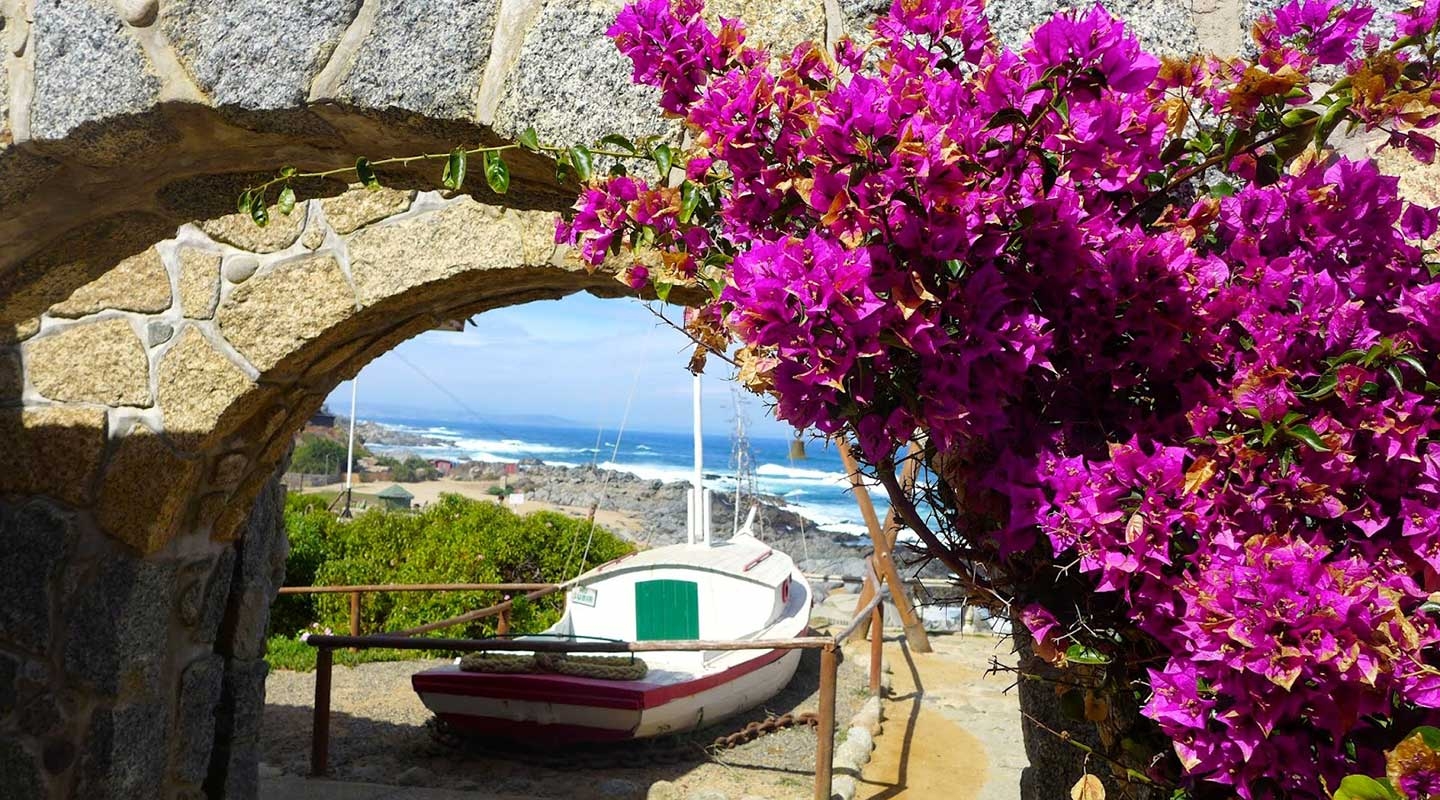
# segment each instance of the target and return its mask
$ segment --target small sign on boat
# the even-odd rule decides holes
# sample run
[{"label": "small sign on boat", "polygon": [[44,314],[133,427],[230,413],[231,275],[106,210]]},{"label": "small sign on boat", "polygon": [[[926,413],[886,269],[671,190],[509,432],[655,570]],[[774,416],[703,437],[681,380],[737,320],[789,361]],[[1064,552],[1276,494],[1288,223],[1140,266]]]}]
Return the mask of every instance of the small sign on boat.
[{"label": "small sign on boat", "polygon": [[595,607],[597,599],[597,591],[589,587],[578,587],[573,590],[571,597],[573,603],[590,607]]}]

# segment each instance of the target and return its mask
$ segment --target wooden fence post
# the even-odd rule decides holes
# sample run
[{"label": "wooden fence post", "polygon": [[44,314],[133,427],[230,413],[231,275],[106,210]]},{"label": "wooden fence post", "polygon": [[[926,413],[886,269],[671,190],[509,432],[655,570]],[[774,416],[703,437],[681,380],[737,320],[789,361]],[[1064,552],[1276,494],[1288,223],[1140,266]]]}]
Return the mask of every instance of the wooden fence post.
[{"label": "wooden fence post", "polygon": [[817,737],[816,769],[814,791],[814,800],[830,800],[833,772],[835,721],[836,687],[838,661],[835,645],[829,645],[821,648],[821,662],[819,696],[820,704]]},{"label": "wooden fence post", "polygon": [[869,688],[871,696],[880,696],[880,682],[881,666],[883,655],[883,601],[872,612],[872,618],[870,626],[870,649]]},{"label": "wooden fence post", "polygon": [[322,647],[317,650],[317,658],[314,712],[312,734],[311,774],[315,777],[324,776],[328,771],[328,760],[330,713],[333,652],[330,648]]}]

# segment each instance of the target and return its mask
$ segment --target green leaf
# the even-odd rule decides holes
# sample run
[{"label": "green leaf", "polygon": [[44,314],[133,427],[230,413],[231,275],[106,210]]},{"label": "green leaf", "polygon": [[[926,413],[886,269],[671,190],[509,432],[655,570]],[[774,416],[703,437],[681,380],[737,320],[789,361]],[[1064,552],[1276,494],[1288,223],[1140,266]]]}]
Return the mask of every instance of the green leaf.
[{"label": "green leaf", "polygon": [[628,170],[623,162],[617,160],[609,167],[608,174],[611,176],[618,176],[622,177],[628,175]]},{"label": "green leaf", "polygon": [[673,164],[673,153],[669,145],[665,144],[661,144],[652,151],[651,156],[656,165],[662,180],[667,180]]},{"label": "green leaf", "polygon": [[1065,653],[1067,660],[1075,663],[1088,664],[1105,664],[1110,663],[1111,659],[1098,651],[1080,644],[1072,644],[1067,649]]},{"label": "green leaf", "polygon": [[263,193],[259,195],[252,196],[249,211],[251,217],[255,224],[260,227],[265,227],[269,223],[269,218]]},{"label": "green leaf", "polygon": [[1340,785],[1333,794],[1333,800],[1399,800],[1397,796],[1392,789],[1376,779],[1361,775],[1349,775],[1342,779]]},{"label": "green leaf", "polygon": [[1426,376],[1426,371],[1422,362],[1416,357],[1412,355],[1397,356],[1397,360],[1410,366],[1418,372],[1422,376]]},{"label": "green leaf", "polygon": [[1387,367],[1386,372],[1395,384],[1397,388],[1403,391],[1404,385],[1403,376],[1397,364],[1392,364]]},{"label": "green leaf", "polygon": [[1329,452],[1329,448],[1324,443],[1319,434],[1311,427],[1307,425],[1301,425],[1287,429],[1287,433],[1291,436],[1307,445],[1312,449],[1319,452]]},{"label": "green leaf", "polygon": [[1059,167],[1058,162],[1052,154],[1045,152],[1040,153],[1042,165],[1042,188],[1047,195],[1057,181],[1059,176]]},{"label": "green leaf", "polygon": [[1326,373],[1319,381],[1315,387],[1305,392],[1299,394],[1298,396],[1305,399],[1321,399],[1334,392],[1338,382],[1338,377],[1333,373]]},{"label": "green leaf", "polygon": [[[462,188],[465,179],[467,168],[467,153],[463,146],[457,146],[450,154],[444,167],[442,182],[445,187],[453,191]],[[488,158],[489,151],[485,151],[483,158]]]},{"label": "green leaf", "polygon": [[361,183],[368,189],[378,189],[380,186],[378,179],[368,159],[361,157],[357,159],[355,168],[357,176]]},{"label": "green leaf", "polygon": [[1234,185],[1226,181],[1220,181],[1210,189],[1210,196],[1217,199],[1233,196],[1238,190]]},{"label": "green leaf", "polygon": [[570,147],[568,152],[570,162],[574,169],[577,178],[582,182],[587,182],[592,178],[593,164],[592,155],[588,148],[581,145]]},{"label": "green leaf", "polygon": [[277,209],[284,215],[289,215],[293,211],[296,204],[296,196],[294,191],[291,187],[287,185],[280,191],[277,201]]},{"label": "green leaf", "polygon": [[1408,738],[1419,735],[1426,746],[1433,751],[1440,752],[1440,729],[1432,726],[1420,726],[1413,730]]},{"label": "green leaf", "polygon": [[668,283],[657,281],[654,284],[657,297],[663,302],[668,302],[668,298],[673,287]]},{"label": "green leaf", "polygon": [[1314,140],[1317,147],[1323,147],[1333,131],[1344,118],[1345,113],[1352,103],[1352,99],[1348,97],[1343,97],[1326,108],[1315,125],[1314,134]]},{"label": "green leaf", "polygon": [[608,134],[600,140],[602,144],[606,144],[633,154],[637,152],[636,145],[628,138],[618,134]]},{"label": "green leaf", "polygon": [[678,220],[682,223],[689,223],[693,217],[695,211],[699,204],[701,197],[701,193],[698,186],[691,181],[685,180],[681,186],[681,206]]},{"label": "green leaf", "polygon": [[532,151],[536,151],[540,150],[537,131],[532,127],[529,127],[520,133],[517,139],[518,144],[527,149]]},{"label": "green leaf", "polygon": [[488,186],[497,194],[506,194],[510,185],[510,174],[508,168],[499,151],[484,151],[482,159],[485,176]]},{"label": "green leaf", "polygon": [[1262,422],[1262,433],[1261,442],[1262,446],[1269,445],[1278,429],[1271,422]]},{"label": "green leaf", "polygon": [[1056,98],[1054,105],[1055,111],[1067,126],[1070,122],[1070,110],[1066,99],[1063,95]]},{"label": "green leaf", "polygon": [[1005,125],[1025,123],[1026,119],[1025,115],[1018,109],[1012,108],[1007,108],[999,111],[992,115],[986,126],[986,130],[991,129]]},{"label": "green leaf", "polygon": [[247,188],[239,197],[237,203],[237,210],[239,213],[246,214],[250,213],[253,195],[252,191]]}]

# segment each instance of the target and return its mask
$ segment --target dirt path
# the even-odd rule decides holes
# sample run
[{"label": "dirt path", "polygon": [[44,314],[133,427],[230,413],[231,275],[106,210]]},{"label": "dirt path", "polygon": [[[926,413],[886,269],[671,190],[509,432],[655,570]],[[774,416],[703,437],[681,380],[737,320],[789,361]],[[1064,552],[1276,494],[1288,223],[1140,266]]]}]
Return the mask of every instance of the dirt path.
[{"label": "dirt path", "polygon": [[1027,763],[1022,745],[1017,694],[1004,692],[1011,682],[1008,674],[985,675],[992,657],[1013,664],[1007,640],[989,636],[931,635],[932,654],[911,653],[902,641],[886,643],[886,659],[892,667],[892,687],[883,732],[877,739],[871,763],[864,769],[857,796],[861,800],[920,800],[925,797],[951,800],[1017,800],[1020,771]]}]

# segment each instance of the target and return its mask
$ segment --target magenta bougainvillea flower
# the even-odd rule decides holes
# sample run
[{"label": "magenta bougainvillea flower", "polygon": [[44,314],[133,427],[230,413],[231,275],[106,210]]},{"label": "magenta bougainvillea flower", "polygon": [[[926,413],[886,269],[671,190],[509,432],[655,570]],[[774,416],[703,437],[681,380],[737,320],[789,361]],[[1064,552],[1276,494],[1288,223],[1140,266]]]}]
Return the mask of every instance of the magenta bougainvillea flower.
[{"label": "magenta bougainvillea flower", "polygon": [[[1400,198],[1397,179],[1325,147],[1340,123],[1380,131],[1424,160],[1435,144],[1422,131],[1434,125],[1437,0],[1398,15],[1395,43],[1366,33],[1375,13],[1363,3],[1295,0],[1256,25],[1254,61],[1208,57],[1162,63],[1104,9],[1063,12],[1037,26],[1024,46],[1007,50],[991,32],[981,0],[897,0],[863,44],[842,39],[830,53],[808,44],[780,56],[747,43],[740,22],[707,23],[697,0],[637,0],[610,31],[641,83],[659,88],[661,109],[686,121],[695,139],[681,190],[619,175],[593,181],[557,234],[593,266],[637,240],[660,253],[664,269],[628,269],[632,285],[678,283],[712,289],[712,311],[750,356],[741,371],[776,397],[778,416],[799,427],[856,437],[868,463],[893,468],[896,449],[920,434],[949,493],[929,509],[954,535],[931,546],[979,565],[1008,592],[1038,647],[1060,659],[1068,642],[1114,656],[1113,668],[1148,686],[1142,713],[1171,740],[1183,782],[1245,797],[1320,797],[1344,775],[1382,764],[1387,718],[1440,719],[1440,630],[1420,608],[1440,586],[1440,298],[1425,242],[1437,232],[1437,212]],[[1434,776],[1416,772],[1402,788],[1409,797],[1434,793]],[[1311,82],[1315,67],[1344,71],[1343,81]]]}]

